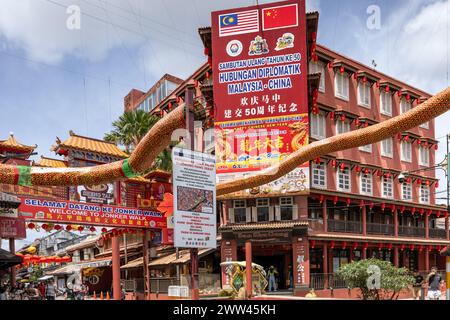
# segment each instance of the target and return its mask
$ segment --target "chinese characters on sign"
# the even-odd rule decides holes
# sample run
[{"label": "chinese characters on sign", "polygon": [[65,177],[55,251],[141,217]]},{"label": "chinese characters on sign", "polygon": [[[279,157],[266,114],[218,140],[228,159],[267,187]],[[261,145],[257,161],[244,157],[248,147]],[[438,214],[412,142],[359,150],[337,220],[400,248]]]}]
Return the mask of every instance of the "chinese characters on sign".
[{"label": "chinese characters on sign", "polygon": [[19,210],[23,218],[28,219],[45,222],[73,223],[80,224],[99,225],[113,227],[155,228],[163,228],[167,227],[166,220],[162,213],[148,210],[107,205],[92,204],[64,201],[54,201],[41,199],[23,198]]},{"label": "chinese characters on sign", "polygon": [[[306,18],[304,1],[297,0],[273,4],[216,12],[212,13],[213,72],[214,80],[216,152],[218,182],[234,179],[238,175],[254,172],[275,164],[288,155],[309,143],[309,130],[307,88]],[[283,187],[264,186],[261,188],[281,193],[289,189],[293,192],[307,193],[309,189],[309,170],[307,164],[298,169],[302,169],[291,184],[287,176],[282,183]],[[297,190],[292,186],[300,185]],[[298,175],[302,176],[300,183]]]},{"label": "chinese characters on sign", "polygon": [[175,247],[194,248],[216,248],[216,194],[215,157],[211,155],[180,148],[174,148],[172,155],[173,162],[174,220],[174,237]]}]

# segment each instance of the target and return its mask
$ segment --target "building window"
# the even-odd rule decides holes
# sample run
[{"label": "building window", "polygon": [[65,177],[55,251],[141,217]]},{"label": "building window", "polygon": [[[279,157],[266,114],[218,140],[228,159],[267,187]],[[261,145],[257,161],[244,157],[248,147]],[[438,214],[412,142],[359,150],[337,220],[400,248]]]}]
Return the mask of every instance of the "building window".
[{"label": "building window", "polygon": [[293,216],[293,198],[291,197],[280,197],[280,210],[281,220],[292,220]]},{"label": "building window", "polygon": [[338,169],[337,178],[337,182],[338,190],[341,191],[349,192],[351,191],[351,187],[350,172],[348,168],[344,169],[346,170],[342,170]]},{"label": "building window", "polygon": [[257,215],[257,220],[258,222],[263,221],[269,221],[269,198],[259,198],[261,199],[256,199]]},{"label": "building window", "polygon": [[371,153],[372,151],[372,145],[370,144],[371,145],[367,145],[359,147],[359,150],[365,152]]},{"label": "building window", "polygon": [[366,174],[361,174],[360,181],[360,193],[366,195],[372,195],[373,188],[372,185],[372,176],[371,174],[365,175]]},{"label": "building window", "polygon": [[423,129],[429,129],[429,122],[424,122],[426,123],[421,124],[419,127]]},{"label": "building window", "polygon": [[359,82],[358,87],[358,103],[359,105],[364,107],[369,108],[371,107],[371,102],[370,85],[367,83]]},{"label": "building window", "polygon": [[381,92],[380,95],[380,107],[381,113],[388,116],[392,116],[392,95],[388,92]]},{"label": "building window", "polygon": [[420,188],[420,202],[424,204],[429,204],[430,202],[430,191],[429,186],[423,185],[421,185]]},{"label": "building window", "polygon": [[321,113],[317,114],[311,114],[311,137],[312,137],[319,140],[326,138],[326,120],[325,116]]},{"label": "building window", "polygon": [[407,201],[412,201],[412,187],[411,183],[403,183],[402,188],[402,200]]},{"label": "building window", "polygon": [[389,138],[385,140],[382,140],[381,145],[381,154],[382,156],[392,158],[393,156],[393,139],[391,138]]},{"label": "building window", "polygon": [[336,134],[342,134],[350,131],[350,123],[348,121],[344,121],[338,120],[336,124]]},{"label": "building window", "polygon": [[424,166],[428,166],[429,164],[429,149],[426,147],[420,146],[419,148],[419,152],[420,158],[419,156],[420,161],[420,165]]},{"label": "building window", "polygon": [[349,78],[347,73],[345,71],[342,75],[339,71],[335,75],[335,96],[339,98],[343,99],[347,101],[349,100]]},{"label": "building window", "polygon": [[412,148],[411,143],[410,143],[406,141],[401,141],[401,160],[407,162],[411,162],[412,160]]},{"label": "building window", "polygon": [[404,113],[410,110],[411,108],[411,103],[405,99],[401,99],[400,106],[401,113]]},{"label": "building window", "polygon": [[309,74],[313,74],[320,73],[319,91],[324,93],[325,91],[325,71],[326,73],[325,65],[324,63],[319,61],[319,62],[310,61],[309,66]]},{"label": "building window", "polygon": [[383,197],[391,199],[394,197],[393,190],[393,181],[392,177],[388,178],[387,177],[383,177],[382,190]]},{"label": "building window", "polygon": [[233,201],[234,215],[234,219],[235,223],[245,223],[246,221],[246,200],[235,200]]},{"label": "building window", "polygon": [[313,163],[312,166],[312,183],[314,187],[324,189],[327,187],[326,178],[326,167],[325,163],[321,163],[319,164]]}]

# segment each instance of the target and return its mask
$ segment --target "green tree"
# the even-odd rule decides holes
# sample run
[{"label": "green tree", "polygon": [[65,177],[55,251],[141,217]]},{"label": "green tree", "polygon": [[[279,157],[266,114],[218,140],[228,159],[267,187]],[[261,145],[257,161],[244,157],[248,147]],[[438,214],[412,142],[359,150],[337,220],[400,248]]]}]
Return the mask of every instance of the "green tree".
[{"label": "green tree", "polygon": [[[105,134],[104,139],[106,141],[112,142],[124,146],[127,153],[130,153],[139,143],[146,134],[160,119],[160,118],[142,110],[133,110],[135,111],[126,112],[112,123],[113,130]],[[162,151],[155,160],[153,167],[150,169],[159,169],[169,171],[172,169],[171,149],[167,148]]]},{"label": "green tree", "polygon": [[408,272],[407,268],[397,268],[389,262],[372,258],[358,261],[354,261],[341,267],[337,272],[337,276],[344,280],[348,287],[352,289],[356,288],[360,289],[363,300],[396,300],[401,290],[407,289],[415,280]]},{"label": "green tree", "polygon": [[117,144],[123,145],[128,153],[135,148],[149,130],[161,119],[142,110],[135,110],[130,112],[126,112],[112,123],[113,130],[105,135],[104,138],[106,141],[113,142]]}]

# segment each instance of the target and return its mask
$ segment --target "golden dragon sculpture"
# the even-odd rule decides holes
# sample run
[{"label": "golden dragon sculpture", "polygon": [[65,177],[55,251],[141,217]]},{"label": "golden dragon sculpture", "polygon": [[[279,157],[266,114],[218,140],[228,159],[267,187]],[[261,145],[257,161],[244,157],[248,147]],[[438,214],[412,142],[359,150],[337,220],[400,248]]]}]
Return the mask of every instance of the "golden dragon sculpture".
[{"label": "golden dragon sculpture", "polygon": [[[115,181],[133,177],[149,168],[159,153],[170,144],[173,131],[177,129],[185,128],[185,105],[180,105],[157,123],[145,136],[128,159],[93,167],[71,168],[50,168],[32,167],[0,164],[0,183],[24,185],[49,186],[92,185]],[[333,152],[375,143],[411,129],[431,120],[444,113],[450,108],[450,87],[407,112],[377,124],[314,142],[292,153],[279,163],[250,176],[237,180],[217,184],[217,196],[263,185],[282,177],[303,163]]]}]

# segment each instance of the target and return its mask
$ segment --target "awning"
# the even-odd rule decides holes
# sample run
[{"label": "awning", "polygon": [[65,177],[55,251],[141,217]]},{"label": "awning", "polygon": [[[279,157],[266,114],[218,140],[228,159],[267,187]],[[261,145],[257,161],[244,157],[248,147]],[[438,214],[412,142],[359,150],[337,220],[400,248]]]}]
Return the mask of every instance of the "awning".
[{"label": "awning", "polygon": [[0,269],[5,269],[22,263],[23,262],[23,258],[20,257],[5,250],[1,249],[0,250]]},{"label": "awning", "polygon": [[81,271],[81,269],[86,268],[92,268],[99,267],[110,266],[112,262],[111,259],[103,259],[101,260],[93,260],[85,262],[67,265],[65,266],[49,272],[46,272],[47,275],[62,275],[73,274],[73,273]]},{"label": "awning", "polygon": [[[170,254],[163,257],[152,260],[149,263],[149,267],[167,266],[172,264],[176,265],[177,264],[185,264],[190,262],[190,250],[180,250],[178,260],[175,253]],[[120,267],[122,269],[127,269],[134,268],[143,267],[143,257],[139,258],[131,261],[125,265]],[[198,253],[199,258],[209,254],[215,251],[217,249],[200,249]]]},{"label": "awning", "polygon": [[53,279],[53,276],[49,275],[47,275],[42,277],[41,277],[36,280],[41,281],[45,281],[51,279]]}]

